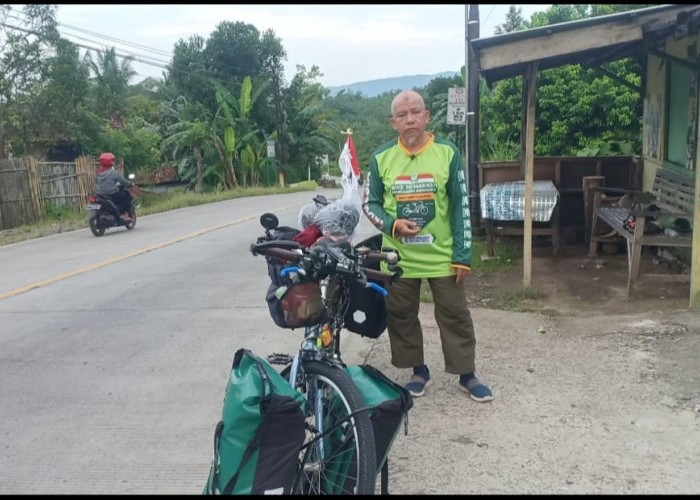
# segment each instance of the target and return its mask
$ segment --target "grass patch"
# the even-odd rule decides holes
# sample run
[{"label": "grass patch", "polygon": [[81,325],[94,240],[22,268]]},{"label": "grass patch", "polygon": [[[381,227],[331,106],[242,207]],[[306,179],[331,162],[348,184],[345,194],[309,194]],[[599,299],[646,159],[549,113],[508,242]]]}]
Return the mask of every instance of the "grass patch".
[{"label": "grass patch", "polygon": [[224,191],[214,191],[198,194],[192,191],[185,191],[181,189],[168,193],[152,193],[142,190],[141,197],[136,200],[137,208],[137,215],[147,215],[176,209],[245,197],[290,193],[316,189],[317,185],[314,181],[306,181],[287,186],[238,188]]},{"label": "grass patch", "polygon": [[488,272],[506,270],[510,269],[517,265],[522,259],[522,246],[511,240],[507,239],[494,243],[494,253],[497,259],[482,259],[487,256],[487,246],[485,238],[475,238],[473,245],[472,267],[473,271],[482,272]]},{"label": "grass patch", "polygon": [[[516,242],[506,240],[494,243],[494,253],[499,259],[482,260],[481,255],[487,255],[486,239],[478,237],[474,239],[472,250],[472,272],[478,272],[486,274],[509,270],[516,266],[523,259],[522,249]],[[493,305],[493,309],[502,309],[510,311],[522,311],[524,307],[523,302],[527,300],[536,300],[539,295],[536,290],[530,289],[517,294],[505,294],[497,299]],[[432,304],[434,299],[427,280],[423,280],[420,289],[420,301]]]},{"label": "grass patch", "polygon": [[536,301],[539,297],[539,291],[536,289],[531,287],[518,292],[504,292],[492,303],[490,308],[517,312],[532,312],[534,309],[527,307],[527,301]]}]

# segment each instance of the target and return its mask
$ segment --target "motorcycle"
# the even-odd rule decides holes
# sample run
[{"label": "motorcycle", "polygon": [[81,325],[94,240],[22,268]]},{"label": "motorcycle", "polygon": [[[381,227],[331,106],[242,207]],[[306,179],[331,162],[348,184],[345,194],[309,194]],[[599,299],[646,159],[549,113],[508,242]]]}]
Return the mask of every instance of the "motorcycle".
[{"label": "motorcycle", "polygon": [[[87,216],[91,232],[98,237],[103,235],[108,228],[115,227],[124,226],[127,230],[131,230],[135,227],[137,219],[133,200],[138,194],[135,187],[129,188],[120,185],[120,189],[129,189],[131,195],[131,202],[128,212],[131,219],[125,220],[121,212],[109,196],[102,195],[95,193],[88,196],[89,203],[87,204],[88,214]],[[136,175],[132,173],[128,177],[132,182]]]}]

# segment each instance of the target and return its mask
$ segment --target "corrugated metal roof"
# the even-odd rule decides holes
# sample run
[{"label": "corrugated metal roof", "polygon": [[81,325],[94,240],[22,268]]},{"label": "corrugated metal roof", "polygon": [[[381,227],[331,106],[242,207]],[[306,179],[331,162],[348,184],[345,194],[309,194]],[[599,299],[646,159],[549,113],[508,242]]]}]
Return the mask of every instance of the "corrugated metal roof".
[{"label": "corrugated metal roof", "polygon": [[[522,74],[531,62],[538,61],[538,69],[545,69],[562,65],[579,63],[595,64],[632,55],[655,41],[651,30],[644,28],[661,20],[671,19],[675,24],[675,17],[679,12],[700,10],[700,5],[668,4],[664,5],[556,24],[477,39],[470,42],[475,52],[481,73],[489,83]],[[586,34],[595,30],[609,36],[592,38]],[[658,36],[668,36],[666,30]]]}]

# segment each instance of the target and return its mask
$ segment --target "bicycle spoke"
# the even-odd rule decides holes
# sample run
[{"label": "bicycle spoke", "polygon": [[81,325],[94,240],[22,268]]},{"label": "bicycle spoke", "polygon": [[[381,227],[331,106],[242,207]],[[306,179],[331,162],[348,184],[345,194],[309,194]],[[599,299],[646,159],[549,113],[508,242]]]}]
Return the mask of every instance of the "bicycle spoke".
[{"label": "bicycle spoke", "polygon": [[315,362],[306,362],[304,366],[308,403],[306,424],[307,436],[304,447],[300,455],[299,478],[295,492],[299,494],[338,494],[373,493],[376,464],[373,434],[368,414],[361,409],[362,401],[348,377],[341,369]]}]

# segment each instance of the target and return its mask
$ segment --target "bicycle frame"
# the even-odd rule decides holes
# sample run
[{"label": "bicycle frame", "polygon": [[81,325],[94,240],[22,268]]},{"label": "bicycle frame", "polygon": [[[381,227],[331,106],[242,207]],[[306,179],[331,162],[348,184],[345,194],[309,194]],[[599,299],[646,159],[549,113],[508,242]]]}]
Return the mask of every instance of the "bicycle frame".
[{"label": "bicycle frame", "polygon": [[[339,346],[339,334],[342,327],[342,322],[334,313],[328,299],[328,289],[331,279],[327,277],[319,281],[322,301],[330,321],[305,327],[304,340],[301,347],[293,357],[290,369],[289,382],[292,387],[296,389],[299,370],[302,360],[322,360],[342,369],[343,363],[340,357]],[[307,394],[307,400],[314,405],[315,425],[320,435],[324,435],[325,427],[323,420],[322,400],[314,394]],[[323,339],[323,332],[326,327],[330,330],[335,325],[335,331],[331,331],[331,342],[326,346]],[[319,441],[321,457],[325,456],[323,442]],[[329,347],[333,349],[332,353],[329,355],[328,351]]]}]

